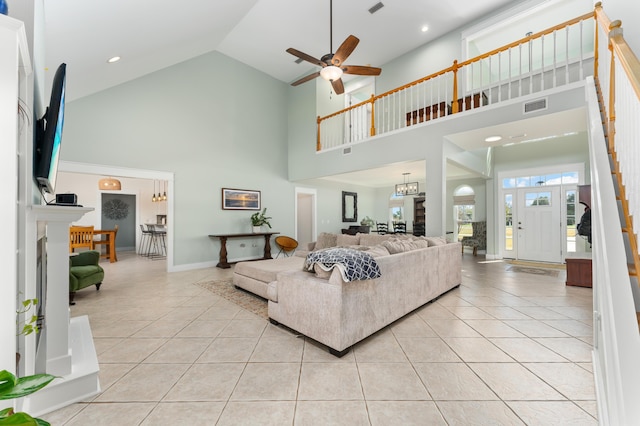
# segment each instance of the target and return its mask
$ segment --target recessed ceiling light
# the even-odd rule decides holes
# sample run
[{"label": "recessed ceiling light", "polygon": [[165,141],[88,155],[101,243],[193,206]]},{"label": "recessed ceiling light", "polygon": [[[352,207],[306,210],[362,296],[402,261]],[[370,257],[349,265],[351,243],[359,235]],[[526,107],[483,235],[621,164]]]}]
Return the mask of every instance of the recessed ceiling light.
[{"label": "recessed ceiling light", "polygon": [[121,57],[119,56],[114,56],[107,60],[108,63],[114,63],[120,61]]},{"label": "recessed ceiling light", "polygon": [[502,137],[498,135],[494,136],[492,136],[485,138],[485,142],[496,142],[502,139]]},{"label": "recessed ceiling light", "polygon": [[429,28],[427,25],[423,25],[421,28],[422,33],[423,32],[427,32]]}]

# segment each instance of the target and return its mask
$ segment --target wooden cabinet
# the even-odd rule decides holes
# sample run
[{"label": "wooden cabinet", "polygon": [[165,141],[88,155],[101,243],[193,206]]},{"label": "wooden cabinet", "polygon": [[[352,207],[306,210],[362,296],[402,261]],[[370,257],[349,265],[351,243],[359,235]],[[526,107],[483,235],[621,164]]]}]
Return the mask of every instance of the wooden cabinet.
[{"label": "wooden cabinet", "polygon": [[578,202],[585,205],[589,207],[591,206],[591,185],[579,185],[578,188]]},{"label": "wooden cabinet", "polygon": [[566,258],[566,266],[567,276],[566,285],[571,286],[592,287],[592,260],[589,258]]}]

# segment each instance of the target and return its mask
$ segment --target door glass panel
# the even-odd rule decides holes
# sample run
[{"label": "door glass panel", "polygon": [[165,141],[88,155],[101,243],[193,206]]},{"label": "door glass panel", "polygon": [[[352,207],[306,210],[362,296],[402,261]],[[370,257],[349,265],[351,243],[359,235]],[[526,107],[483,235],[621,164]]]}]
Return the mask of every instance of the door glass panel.
[{"label": "door glass panel", "polygon": [[513,250],[513,194],[505,194],[504,200],[505,216],[505,250]]},{"label": "door glass panel", "polygon": [[526,207],[543,206],[551,206],[551,192],[527,192],[525,195],[525,203]]},{"label": "door glass panel", "polygon": [[576,210],[577,198],[575,190],[566,191],[566,238],[567,252],[576,252]]}]

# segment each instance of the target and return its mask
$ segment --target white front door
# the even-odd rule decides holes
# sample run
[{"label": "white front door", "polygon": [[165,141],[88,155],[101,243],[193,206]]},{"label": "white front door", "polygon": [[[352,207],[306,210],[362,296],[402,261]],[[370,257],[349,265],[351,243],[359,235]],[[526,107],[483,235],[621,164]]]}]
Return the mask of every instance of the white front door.
[{"label": "white front door", "polygon": [[514,230],[517,235],[517,259],[546,262],[562,262],[561,231],[562,227],[561,216],[562,200],[560,196],[560,187],[550,187],[536,187],[517,189],[517,196],[518,201],[517,218],[514,224]]}]

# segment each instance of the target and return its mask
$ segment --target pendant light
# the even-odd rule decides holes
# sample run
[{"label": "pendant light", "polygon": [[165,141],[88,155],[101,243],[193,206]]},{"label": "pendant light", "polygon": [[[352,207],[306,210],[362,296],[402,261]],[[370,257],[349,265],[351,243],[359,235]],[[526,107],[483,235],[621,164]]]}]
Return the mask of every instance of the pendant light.
[{"label": "pendant light", "polygon": [[153,180],[153,189],[152,198],[152,202],[156,202],[157,200],[155,194],[155,180]]},{"label": "pendant light", "polygon": [[99,189],[102,190],[121,190],[121,182],[118,180],[111,177],[107,178],[104,178],[99,180],[98,185],[99,183]]},{"label": "pendant light", "polygon": [[163,186],[165,190],[162,197],[162,200],[165,201],[167,200],[166,187],[166,183],[168,182],[164,181],[163,182]]},{"label": "pendant light", "polygon": [[395,185],[395,193],[397,196],[414,195],[418,194],[419,191],[418,186],[418,182],[407,182],[407,177],[411,173],[405,172],[403,174],[404,178],[404,182],[400,184]]}]

